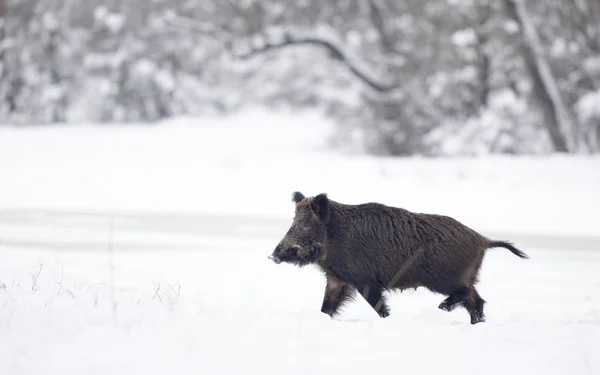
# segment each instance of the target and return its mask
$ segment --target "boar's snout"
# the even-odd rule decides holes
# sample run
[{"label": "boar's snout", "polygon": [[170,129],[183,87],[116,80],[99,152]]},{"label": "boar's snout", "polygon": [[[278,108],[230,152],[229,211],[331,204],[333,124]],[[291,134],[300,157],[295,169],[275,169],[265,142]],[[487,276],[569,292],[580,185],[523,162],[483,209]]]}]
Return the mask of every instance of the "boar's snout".
[{"label": "boar's snout", "polygon": [[279,258],[273,253],[274,254],[269,255],[268,258],[269,259],[273,261],[274,263],[279,264],[281,263],[281,259]]},{"label": "boar's snout", "polygon": [[279,244],[275,249],[272,254],[268,256],[268,259],[272,260],[274,263],[279,264],[283,262],[294,262],[297,257],[299,252],[302,248],[298,245],[294,244],[287,244]]},{"label": "boar's snout", "polygon": [[303,266],[317,262],[323,257],[324,253],[323,243],[318,242],[309,243],[306,247],[296,244],[283,244],[278,245],[272,254],[268,258],[277,264],[286,263],[294,264],[298,266]]}]

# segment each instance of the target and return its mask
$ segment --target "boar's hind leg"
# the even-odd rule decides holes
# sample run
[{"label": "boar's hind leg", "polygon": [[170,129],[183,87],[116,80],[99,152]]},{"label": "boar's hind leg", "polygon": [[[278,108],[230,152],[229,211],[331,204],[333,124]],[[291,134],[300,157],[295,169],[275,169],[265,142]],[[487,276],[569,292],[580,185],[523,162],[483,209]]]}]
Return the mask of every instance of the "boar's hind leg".
[{"label": "boar's hind leg", "polygon": [[485,320],[484,314],[483,310],[485,302],[480,296],[475,288],[471,286],[468,297],[463,303],[464,307],[466,308],[470,315],[471,319],[471,324],[475,324],[486,321]]},{"label": "boar's hind leg", "polygon": [[441,302],[438,308],[447,311],[451,311],[457,306],[464,303],[468,299],[470,291],[468,287],[464,286],[458,288],[454,291],[450,293],[450,294],[445,300]]},{"label": "boar's hind leg", "polygon": [[329,315],[332,317],[338,313],[341,306],[346,302],[353,299],[354,290],[352,286],[331,275],[326,275],[327,283],[324,298],[322,303],[321,312]]},{"label": "boar's hind leg", "polygon": [[382,319],[390,315],[388,305],[387,307],[385,299],[382,294],[384,289],[381,285],[373,284],[368,284],[359,289],[360,293],[374,310],[375,310]]}]

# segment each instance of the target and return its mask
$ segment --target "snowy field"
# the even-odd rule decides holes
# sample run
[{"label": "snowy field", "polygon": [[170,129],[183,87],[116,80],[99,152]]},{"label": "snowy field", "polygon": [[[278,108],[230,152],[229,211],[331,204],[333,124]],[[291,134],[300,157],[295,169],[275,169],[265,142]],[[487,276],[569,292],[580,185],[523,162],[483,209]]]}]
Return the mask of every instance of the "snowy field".
[{"label": "snowy field", "polygon": [[[282,374],[315,374],[383,372],[486,374],[600,374],[600,230],[596,213],[600,205],[600,157],[489,157],[474,159],[433,160],[414,158],[400,160],[343,155],[326,150],[323,130],[330,126],[316,115],[254,112],[227,119],[181,119],[158,126],[94,126],[0,129],[0,374]],[[525,261],[500,248],[489,252],[484,262],[479,290],[486,303],[487,323],[470,326],[467,311],[444,312],[436,308],[444,297],[420,290],[389,295],[390,317],[381,320],[359,296],[335,321],[320,312],[325,278],[314,269],[272,264],[267,258],[292,220],[291,194],[295,189],[309,195],[327,191],[331,199],[349,203],[377,201],[418,211],[448,214],[487,234],[514,242],[532,258]]]}]

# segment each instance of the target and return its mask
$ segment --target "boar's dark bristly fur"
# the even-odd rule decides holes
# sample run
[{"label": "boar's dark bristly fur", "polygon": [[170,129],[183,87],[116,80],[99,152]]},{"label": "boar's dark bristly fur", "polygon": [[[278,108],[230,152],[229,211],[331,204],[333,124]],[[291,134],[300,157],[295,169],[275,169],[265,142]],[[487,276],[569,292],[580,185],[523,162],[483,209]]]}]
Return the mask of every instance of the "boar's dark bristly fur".
[{"label": "boar's dark bristly fur", "polygon": [[475,287],[486,250],[490,248],[503,247],[522,258],[528,257],[509,242],[491,240],[449,216],[411,212],[407,210],[378,203],[369,203],[354,205],[343,204],[329,199],[324,193],[308,198],[299,192],[293,192],[292,199],[296,206],[294,220],[288,231],[269,258],[276,263],[289,263],[301,267],[315,263],[326,275],[326,286],[321,311],[331,316],[337,315],[344,303],[352,299],[357,290],[381,317],[388,317],[389,311],[382,293],[387,290],[401,290],[423,286],[433,292],[447,296],[438,307],[448,312],[459,306],[464,307],[470,315],[472,324],[485,321],[483,310],[485,302],[479,295]]}]

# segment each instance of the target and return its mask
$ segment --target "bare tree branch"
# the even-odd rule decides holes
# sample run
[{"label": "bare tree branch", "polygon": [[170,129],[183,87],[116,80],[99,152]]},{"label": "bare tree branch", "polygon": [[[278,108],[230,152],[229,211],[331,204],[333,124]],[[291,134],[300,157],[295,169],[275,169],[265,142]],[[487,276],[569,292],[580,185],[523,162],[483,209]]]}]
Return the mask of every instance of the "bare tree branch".
[{"label": "bare tree branch", "polygon": [[288,47],[302,45],[312,45],[326,48],[331,54],[333,58],[344,63],[353,74],[376,92],[383,93],[389,92],[399,87],[398,83],[386,83],[384,80],[369,73],[369,67],[365,66],[362,60],[350,52],[330,28],[322,26],[310,31],[298,30],[288,30],[280,28],[271,28],[261,35],[257,35],[251,40],[255,43],[250,43],[244,51],[233,53],[238,59],[245,60],[251,58],[259,54]]},{"label": "bare tree branch", "polygon": [[574,123],[561,95],[558,85],[542,49],[542,44],[534,27],[530,16],[523,2],[519,0],[506,0],[507,8],[512,17],[520,26],[526,49],[526,60],[533,77],[534,89],[541,100],[546,119],[548,131],[557,152],[575,151],[580,144],[580,140],[576,138],[576,131]]},{"label": "bare tree branch", "polygon": [[[419,85],[407,83],[401,85],[394,80],[382,78],[372,72],[372,68],[368,66],[364,60],[356,55],[346,47],[345,43],[332,28],[326,25],[320,25],[314,28],[304,29],[287,26],[283,27],[271,27],[240,42],[234,43],[234,38],[232,34],[225,31],[219,31],[215,26],[180,17],[173,14],[169,18],[169,22],[174,26],[190,29],[211,37],[221,42],[228,51],[236,58],[240,60],[247,60],[261,54],[294,46],[307,45],[322,47],[329,51],[332,58],[345,64],[349,71],[376,94],[383,94],[409,98],[431,116],[434,122],[440,123],[443,119],[443,114],[431,101]],[[383,18],[383,9],[380,4],[370,3],[379,33],[384,33]],[[381,35],[386,41],[386,47],[392,48],[391,40],[385,35]]]}]

